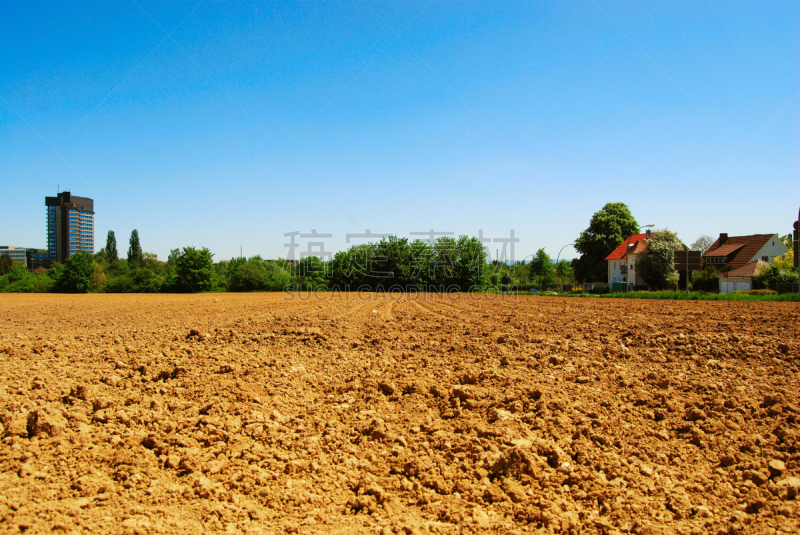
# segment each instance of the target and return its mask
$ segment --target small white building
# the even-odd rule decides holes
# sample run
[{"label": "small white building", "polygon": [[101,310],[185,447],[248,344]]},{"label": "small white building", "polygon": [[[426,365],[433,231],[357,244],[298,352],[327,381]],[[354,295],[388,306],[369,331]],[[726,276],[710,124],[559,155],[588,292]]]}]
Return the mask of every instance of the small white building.
[{"label": "small white building", "polygon": [[719,294],[726,294],[735,291],[752,289],[752,278],[760,274],[764,270],[771,264],[761,260],[757,260],[744,266],[716,276],[719,281]]}]

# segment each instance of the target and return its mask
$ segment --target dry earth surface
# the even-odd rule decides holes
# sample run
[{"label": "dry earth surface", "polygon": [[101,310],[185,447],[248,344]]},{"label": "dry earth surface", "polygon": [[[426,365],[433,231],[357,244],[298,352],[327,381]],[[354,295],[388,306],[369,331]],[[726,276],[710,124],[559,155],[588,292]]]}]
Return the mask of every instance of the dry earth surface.
[{"label": "dry earth surface", "polygon": [[0,527],[4,532],[195,533],[470,533],[475,532],[786,533],[800,530],[800,457],[798,437],[800,341],[800,307],[792,303],[691,302],[533,297],[471,299],[467,296],[400,297],[323,295],[320,300],[287,300],[283,294],[179,296],[81,295],[0,295]]}]

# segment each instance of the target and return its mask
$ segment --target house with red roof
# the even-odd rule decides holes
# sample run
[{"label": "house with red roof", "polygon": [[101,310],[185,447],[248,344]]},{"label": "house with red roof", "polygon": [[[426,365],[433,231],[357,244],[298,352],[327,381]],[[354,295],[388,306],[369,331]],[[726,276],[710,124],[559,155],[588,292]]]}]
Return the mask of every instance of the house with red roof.
[{"label": "house with red roof", "polygon": [[784,244],[777,234],[765,234],[729,237],[727,233],[721,233],[718,238],[701,257],[701,267],[712,266],[721,270],[726,267],[740,268],[757,261],[772,263],[776,257],[783,255],[789,251],[788,247]]},{"label": "house with red roof", "polygon": [[612,291],[625,291],[645,289],[650,289],[644,280],[636,275],[635,267],[637,259],[646,253],[646,240],[650,238],[651,233],[649,229],[643,234],[634,234],[629,237],[605,258],[608,263],[608,284]]}]

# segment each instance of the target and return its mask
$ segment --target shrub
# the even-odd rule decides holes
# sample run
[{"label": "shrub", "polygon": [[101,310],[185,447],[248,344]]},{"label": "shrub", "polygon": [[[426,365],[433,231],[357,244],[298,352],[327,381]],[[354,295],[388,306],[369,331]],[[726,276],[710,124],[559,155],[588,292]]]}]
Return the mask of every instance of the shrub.
[{"label": "shrub", "polygon": [[53,280],[46,276],[33,275],[21,280],[10,284],[3,288],[3,292],[24,293],[42,293],[50,291],[54,284]]},{"label": "shrub", "polygon": [[163,284],[163,279],[148,269],[144,268],[137,268],[127,274],[121,275],[108,280],[104,290],[108,293],[157,293],[161,291]]},{"label": "shrub", "polygon": [[262,259],[258,257],[252,257],[241,265],[237,266],[235,270],[229,277],[228,290],[234,292],[243,292],[262,291],[266,288],[268,281],[268,274],[266,268]]},{"label": "shrub", "polygon": [[760,296],[758,295],[778,295],[778,291],[767,289],[757,289],[753,290],[737,290],[729,293],[731,294],[742,295]]},{"label": "shrub", "polygon": [[88,253],[80,252],[67,259],[59,273],[54,289],[59,292],[74,293],[86,293],[91,287],[91,277],[94,271],[94,267],[93,256]]},{"label": "shrub", "polygon": [[29,277],[29,273],[27,269],[20,263],[14,262],[11,267],[7,275],[7,279],[10,283],[14,283],[25,279]]},{"label": "shrub", "polygon": [[704,270],[693,273],[692,282],[692,290],[697,291],[713,293],[717,293],[719,290],[719,282],[716,276],[719,272],[712,267],[706,267]]},{"label": "shrub", "polygon": [[796,273],[782,271],[781,269],[775,266],[771,266],[759,275],[753,277],[753,289],[767,289],[771,285],[791,285],[796,282],[798,278]]}]

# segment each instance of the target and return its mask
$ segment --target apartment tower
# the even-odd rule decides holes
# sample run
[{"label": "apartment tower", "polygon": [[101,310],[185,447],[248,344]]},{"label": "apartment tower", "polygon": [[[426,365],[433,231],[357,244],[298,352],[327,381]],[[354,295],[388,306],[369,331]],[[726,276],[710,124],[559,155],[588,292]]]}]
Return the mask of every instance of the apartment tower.
[{"label": "apartment tower", "polygon": [[66,191],[59,193],[54,197],[46,197],[45,202],[47,210],[47,237],[48,255],[54,262],[63,262],[68,258],[79,252],[83,251],[94,254],[94,222],[93,199],[75,196]]}]

